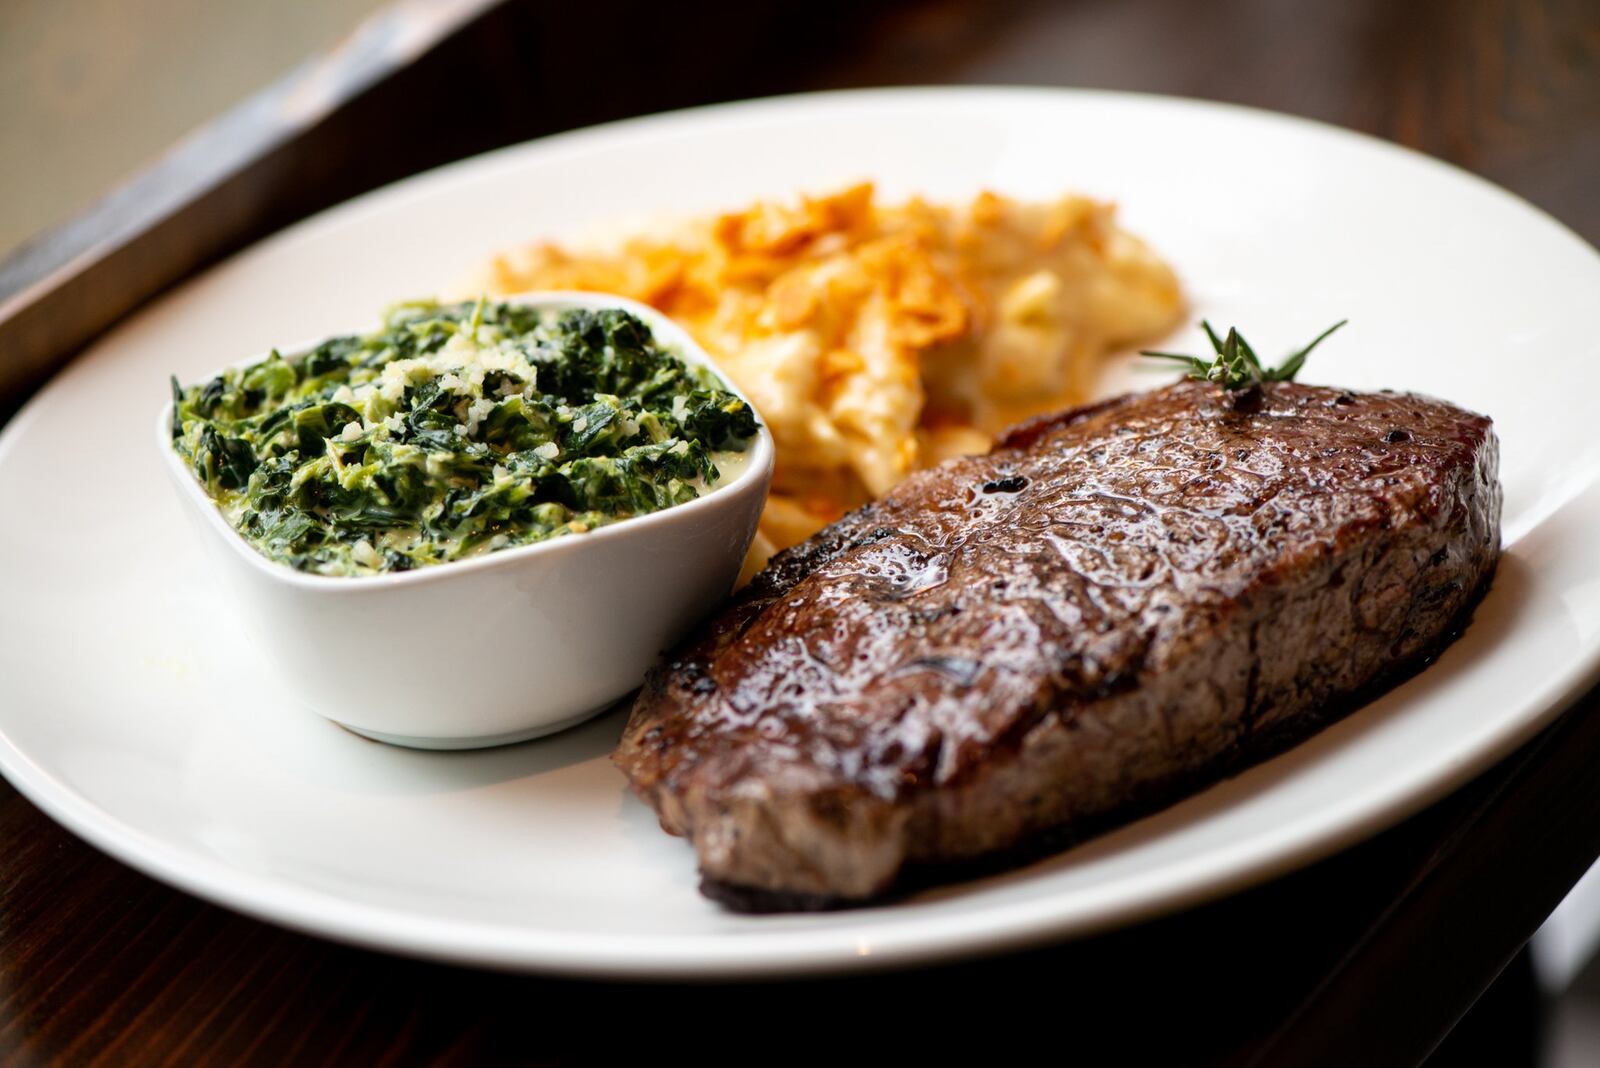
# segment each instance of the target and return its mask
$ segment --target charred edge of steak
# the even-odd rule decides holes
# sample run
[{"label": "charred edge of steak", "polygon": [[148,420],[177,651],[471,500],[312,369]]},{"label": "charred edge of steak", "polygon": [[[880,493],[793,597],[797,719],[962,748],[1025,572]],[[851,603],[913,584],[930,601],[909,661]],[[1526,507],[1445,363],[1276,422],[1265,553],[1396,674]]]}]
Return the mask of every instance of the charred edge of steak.
[{"label": "charred edge of steak", "polygon": [[[876,507],[869,503],[806,541],[778,552],[746,586],[735,592],[721,613],[738,621],[731,629],[740,634],[758,619],[761,609],[839,555],[896,535],[897,528],[880,523]],[[702,697],[715,689],[708,672],[713,647],[692,638],[670,652],[647,671],[642,691],[657,696],[667,693],[675,681]]]},{"label": "charred edge of steak", "polygon": [[1144,395],[1137,393],[1125,393],[1100,401],[1074,407],[1059,412],[1047,413],[1029,418],[1004,430],[996,439],[991,453],[1002,451],[1023,451],[1049,435],[1088,418],[1130,405]]},{"label": "charred edge of steak", "polygon": [[874,904],[893,900],[906,892],[898,883],[887,895],[877,895],[870,899],[860,899],[800,892],[778,891],[748,887],[703,876],[698,888],[701,894],[734,912],[749,914],[762,914],[833,911],[860,907],[869,900]]},{"label": "charred edge of steak", "polygon": [[880,522],[880,507],[874,503],[863,506],[805,541],[778,552],[744,589],[734,595],[733,605],[762,603],[781,596],[812,573],[840,555],[897,535],[899,531],[894,527]]},{"label": "charred edge of steak", "polygon": [[864,898],[770,890],[746,886],[702,876],[700,893],[734,911],[751,914],[833,911],[891,902],[935,886],[1002,873],[1050,856],[1165,809],[1291,749],[1421,672],[1464,632],[1491,586],[1498,566],[1498,553],[1475,589],[1434,642],[1412,657],[1394,663],[1363,687],[1332,702],[1247,736],[1245,740],[1201,767],[1144,783],[1138,793],[1122,804],[1036,836],[1011,848],[960,862],[907,864],[889,891]]}]

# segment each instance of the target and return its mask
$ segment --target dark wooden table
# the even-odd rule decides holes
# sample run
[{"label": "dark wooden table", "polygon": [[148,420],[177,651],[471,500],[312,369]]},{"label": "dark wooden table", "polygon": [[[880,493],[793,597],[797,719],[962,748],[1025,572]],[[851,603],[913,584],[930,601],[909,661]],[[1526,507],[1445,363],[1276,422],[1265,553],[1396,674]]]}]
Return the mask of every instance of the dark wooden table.
[{"label": "dark wooden table", "polygon": [[[1404,824],[1311,868],[1200,909],[1076,943],[949,966],[839,980],[703,986],[600,984],[492,974],[392,958],[291,934],[208,905],[138,875],[73,838],[0,784],[0,1059],[8,1063],[590,1063],[685,1055],[704,1061],[1042,1055],[1083,1063],[1408,1065],[1529,1062],[1538,1014],[1522,965],[1490,987],[1600,849],[1600,699],[1591,694],[1516,755]],[[0,264],[0,414],[11,409],[90,338],[177,280],[296,217],[408,172],[541,133],[673,106],[807,88],[938,82],[1010,82],[1130,88],[1260,104],[1372,132],[1464,165],[1545,207],[1592,242],[1600,238],[1600,7],[1591,0],[1299,3],[1289,0],[1026,3],[777,3],[717,17],[715,8],[600,0],[568,5],[484,1],[403,14],[430,44],[419,56],[392,48],[394,22],[378,23],[330,59],[322,108],[282,107],[310,73],[231,114],[84,216]],[[433,137],[413,137],[420,115]]]}]

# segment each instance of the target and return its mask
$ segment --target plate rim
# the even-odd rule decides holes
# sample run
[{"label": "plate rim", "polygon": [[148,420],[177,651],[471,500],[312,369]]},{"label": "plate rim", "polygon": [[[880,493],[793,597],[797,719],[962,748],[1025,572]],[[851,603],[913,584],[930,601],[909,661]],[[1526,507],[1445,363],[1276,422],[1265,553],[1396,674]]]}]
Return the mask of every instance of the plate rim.
[{"label": "plate rim", "polygon": [[[1184,876],[1185,867],[1215,868],[1217,849],[1188,864],[1168,864],[1157,882],[1111,907],[1062,912],[1049,909],[1050,895],[965,912],[893,919],[872,908],[858,913],[873,930],[870,944],[844,948],[848,930],[776,929],[732,936],[576,933],[427,916],[279,882],[208,856],[188,854],[139,830],[59,781],[15,744],[0,721],[0,770],[22,795],[73,834],[134,869],[188,893],[270,923],[346,944],[444,961],[502,969],[599,978],[662,979],[753,977],[832,973],[989,954],[1124,926],[1161,913],[1202,904],[1325,857],[1419,811],[1515,750],[1600,682],[1600,646],[1576,656],[1570,670],[1545,680],[1528,701],[1542,712],[1502,726],[1471,755],[1419,787],[1400,789],[1369,803],[1362,818],[1323,818],[1313,834],[1251,839],[1252,861],[1230,861],[1224,878]],[[828,90],[705,105],[619,120],[510,145],[413,175],[326,209],[257,241],[147,303],[111,329],[117,328],[209,272],[292,241],[334,219],[396,209],[465,174],[513,166],[528,152],[556,161],[560,155],[648,131],[742,116],[757,120],[852,100],[991,106],[1002,99],[1103,101],[1115,104],[1228,112],[1380,148],[1470,182],[1560,233],[1600,262],[1600,252],[1548,211],[1462,167],[1380,138],[1321,121],[1235,103],[1117,90],[991,85]],[[0,465],[6,464],[41,409],[40,400],[60,387],[69,362],[27,401],[0,434]],[[1597,493],[1596,483],[1588,483],[1576,498]]]}]

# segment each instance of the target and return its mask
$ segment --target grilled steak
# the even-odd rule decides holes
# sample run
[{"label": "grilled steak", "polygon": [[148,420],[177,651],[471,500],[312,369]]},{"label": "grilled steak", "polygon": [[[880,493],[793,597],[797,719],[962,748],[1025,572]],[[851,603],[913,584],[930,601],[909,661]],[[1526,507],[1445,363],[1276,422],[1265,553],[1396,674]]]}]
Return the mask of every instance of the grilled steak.
[{"label": "grilled steak", "polygon": [[1212,384],[1187,382],[1027,422],[1004,434],[993,452],[917,473],[888,495],[780,555],[721,613],[646,680],[614,759],[668,831],[693,840],[707,894],[743,908],[818,907],[858,902],[891,890],[906,871],[1008,854],[1051,836],[1070,838],[1175,799],[1297,740],[1423,665],[1451,640],[1486,588],[1500,551],[1497,444],[1488,419],[1424,397],[1269,383],[1251,404],[1234,405]]}]

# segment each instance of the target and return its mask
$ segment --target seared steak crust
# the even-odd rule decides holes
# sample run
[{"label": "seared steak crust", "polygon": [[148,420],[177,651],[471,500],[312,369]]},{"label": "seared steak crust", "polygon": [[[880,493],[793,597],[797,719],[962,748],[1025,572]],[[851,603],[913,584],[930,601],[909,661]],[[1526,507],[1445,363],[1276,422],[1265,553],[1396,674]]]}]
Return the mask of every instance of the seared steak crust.
[{"label": "seared steak crust", "polygon": [[1106,816],[1194,789],[1305,733],[1416,667],[1445,643],[1487,586],[1500,549],[1497,444],[1488,419],[1424,397],[1273,383],[1251,404],[1231,405],[1212,384],[1187,382],[1024,423],[1005,434],[993,452],[928,470],[777,558],[718,616],[646,680],[614,759],[668,831],[692,839],[708,891],[740,907],[845,904],[885,893],[907,869],[977,860],[1103,825]]}]

